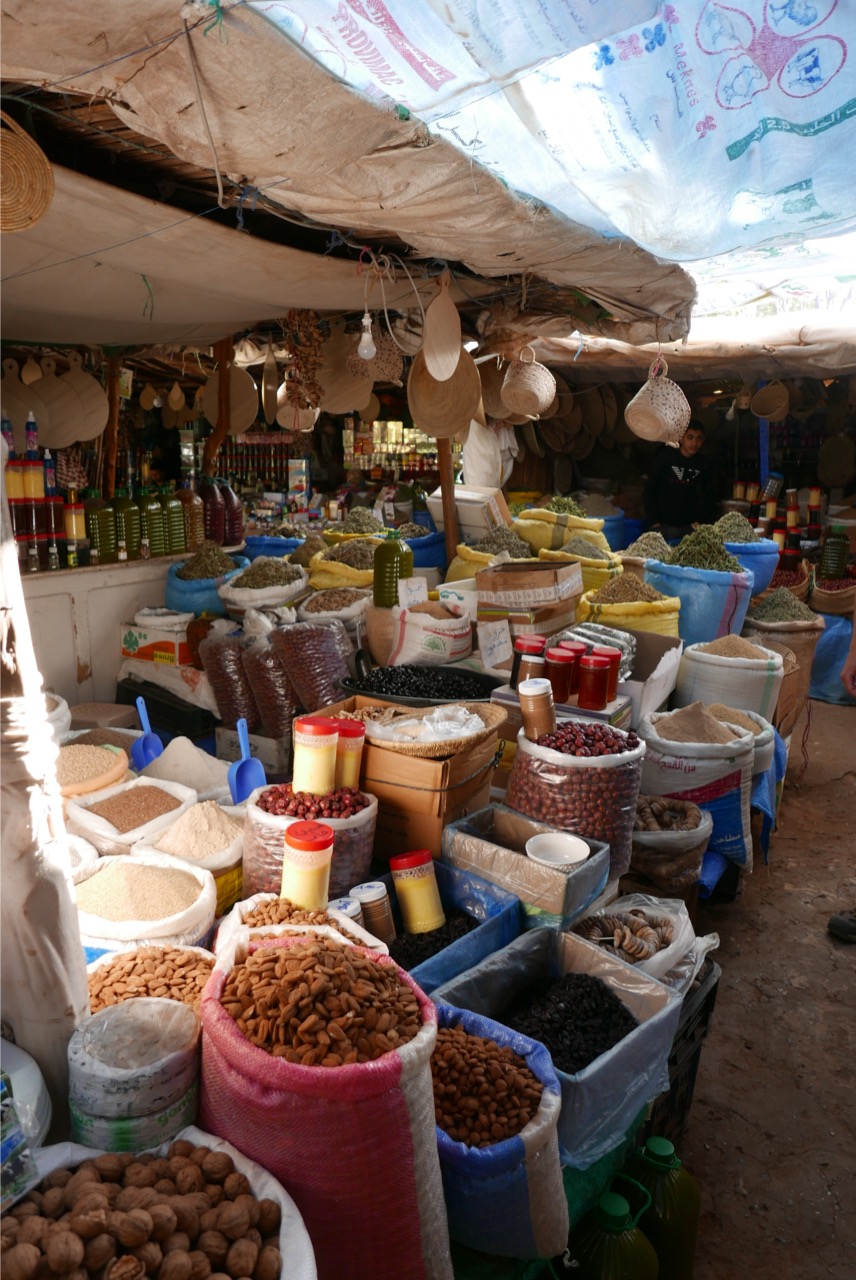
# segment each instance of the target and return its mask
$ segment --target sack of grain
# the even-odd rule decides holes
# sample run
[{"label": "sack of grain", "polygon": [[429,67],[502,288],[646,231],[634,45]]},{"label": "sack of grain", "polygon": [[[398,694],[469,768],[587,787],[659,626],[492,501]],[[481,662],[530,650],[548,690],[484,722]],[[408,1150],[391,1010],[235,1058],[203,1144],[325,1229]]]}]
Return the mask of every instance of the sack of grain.
[{"label": "sack of grain", "polygon": [[725,704],[741,710],[755,712],[767,720],[773,719],[784,673],[781,655],[754,642],[750,642],[737,635],[729,635],[710,642],[686,646],[681,657],[673,702],[675,707],[684,707],[696,701]]},{"label": "sack of grain", "polygon": [[258,893],[236,903],[219,925],[215,941],[215,955],[231,954],[242,960],[249,952],[250,944],[262,939],[309,933],[331,938],[347,945],[361,945],[383,954],[388,954],[388,946],[370,933],[361,925],[335,908],[328,907],[325,911],[306,911],[293,905],[277,894]]},{"label": "sack of grain", "polygon": [[[629,599],[632,592],[628,592],[628,603],[598,603],[592,599],[596,591],[585,591],[577,605],[575,617],[577,622],[590,621],[627,630],[647,631],[662,635],[677,637],[679,633],[680,598],[671,596],[649,602]],[[626,572],[613,580],[620,584],[631,575]]]},{"label": "sack of grain", "polygon": [[[68,832],[84,837],[103,855],[127,854],[135,843],[150,840],[172,823],[197,801],[197,792],[177,782],[140,777],[67,802],[66,824]],[[157,797],[148,795],[150,791],[160,792],[167,800],[150,805]],[[105,806],[105,817],[96,811]],[[138,791],[146,791],[146,796],[137,795]]]},{"label": "sack of grain", "polygon": [[623,568],[620,558],[611,555],[606,559],[588,557],[577,552],[570,552],[563,550],[556,551],[542,548],[538,553],[538,559],[562,563],[573,562],[579,563],[583,582],[584,592],[594,592],[622,574]]},{"label": "sack of grain", "polygon": [[645,581],[667,596],[680,598],[681,602],[678,633],[686,645],[709,641],[730,634],[740,634],[753,591],[754,580],[751,572],[735,573],[694,568],[648,560],[644,572]]},{"label": "sack of grain", "polygon": [[137,843],[131,849],[132,855],[165,854],[210,872],[214,877],[217,892],[216,915],[221,918],[239,899],[242,891],[245,806],[225,806],[212,801],[198,802],[154,837]]},{"label": "sack of grain", "polygon": [[537,553],[542,549],[560,550],[566,542],[575,535],[582,535],[595,546],[609,552],[609,544],[602,531],[604,520],[577,517],[567,513],[538,508],[532,508],[525,511],[525,516],[516,520],[513,526],[515,532]]},{"label": "sack of grain", "polygon": [[216,888],[212,873],[163,854],[102,858],[75,886],[79,926],[84,949],[91,952],[116,951],[128,944],[147,945],[151,943],[204,946],[209,939],[215,918]]},{"label": "sack of grain", "polygon": [[391,611],[393,631],[390,651],[387,660],[388,666],[413,665],[439,665],[455,662],[472,654],[472,628],[468,617],[437,617],[428,612],[394,606]]}]

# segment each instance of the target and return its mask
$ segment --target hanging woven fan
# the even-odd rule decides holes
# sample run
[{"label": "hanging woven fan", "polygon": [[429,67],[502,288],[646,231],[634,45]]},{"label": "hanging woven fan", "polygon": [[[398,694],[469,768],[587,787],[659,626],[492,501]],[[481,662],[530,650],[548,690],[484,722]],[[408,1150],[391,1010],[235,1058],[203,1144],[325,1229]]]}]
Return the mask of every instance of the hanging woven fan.
[{"label": "hanging woven fan", "polygon": [[0,128],[0,170],[2,177],[0,188],[0,229],[4,232],[24,231],[36,224],[45,214],[50,206],[54,192],[54,177],[50,162],[29,134],[5,112],[0,111],[0,118],[4,127]]}]

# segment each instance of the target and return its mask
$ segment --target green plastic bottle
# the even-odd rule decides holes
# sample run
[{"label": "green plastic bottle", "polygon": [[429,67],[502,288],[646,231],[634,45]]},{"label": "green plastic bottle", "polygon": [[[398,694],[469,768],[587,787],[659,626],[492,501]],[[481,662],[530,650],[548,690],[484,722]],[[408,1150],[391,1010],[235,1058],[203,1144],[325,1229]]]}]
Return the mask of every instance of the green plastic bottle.
[{"label": "green plastic bottle", "polygon": [[394,538],[386,538],[374,551],[373,603],[377,608],[391,608],[398,604],[398,585],[401,560],[398,540]]},{"label": "green plastic bottle", "polygon": [[174,494],[169,485],[163,485],[159,490],[159,499],[163,511],[166,554],[172,555],[184,552],[186,548],[184,510],[181,500]]},{"label": "green plastic bottle", "polygon": [[140,510],[136,502],[129,496],[126,488],[122,487],[116,489],[114,497],[110,504],[115,514],[117,544],[124,539],[128,560],[136,560],[140,558],[141,525]]},{"label": "green plastic bottle", "polygon": [[153,488],[145,486],[139,490],[139,497],[142,525],[142,535],[149,540],[150,557],[163,556],[166,552],[166,539],[164,523],[164,510]]},{"label": "green plastic bottle", "polygon": [[651,1193],[651,1206],[641,1215],[640,1224],[656,1250],[660,1265],[660,1280],[692,1280],[701,1198],[699,1185],[682,1164],[671,1141],[655,1136],[648,1139],[644,1148],[637,1148],[631,1164],[632,1176]]},{"label": "green plastic bottle", "polygon": [[399,547],[399,578],[402,579],[412,577],[414,568],[414,556],[412,548],[396,532],[395,537]]},{"label": "green plastic bottle", "polygon": [[849,555],[849,538],[844,528],[839,525],[834,525],[828,532],[823,543],[818,577],[822,580],[843,578],[846,574]]},{"label": "green plastic bottle", "polygon": [[[659,1280],[659,1265],[657,1255],[650,1241],[637,1225],[638,1218],[633,1218],[627,1199],[613,1192],[607,1192],[600,1197],[596,1209],[584,1217],[569,1237],[568,1248],[570,1255],[569,1262],[579,1268],[575,1273],[579,1280]],[[646,1194],[646,1201],[650,1204],[650,1196]]]},{"label": "green plastic bottle", "polygon": [[115,512],[102,497],[99,488],[88,488],[85,494],[84,512],[86,535],[90,545],[90,563],[109,564],[118,560]]}]

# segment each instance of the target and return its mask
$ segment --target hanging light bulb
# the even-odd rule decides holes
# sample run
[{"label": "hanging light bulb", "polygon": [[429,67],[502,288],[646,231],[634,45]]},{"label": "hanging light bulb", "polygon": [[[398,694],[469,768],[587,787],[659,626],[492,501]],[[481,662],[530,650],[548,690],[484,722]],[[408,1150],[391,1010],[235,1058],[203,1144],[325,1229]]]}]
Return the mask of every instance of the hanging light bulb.
[{"label": "hanging light bulb", "polygon": [[366,311],[362,319],[362,334],[357,348],[358,354],[363,360],[371,360],[376,354],[376,348],[372,333],[372,323],[370,314]]}]

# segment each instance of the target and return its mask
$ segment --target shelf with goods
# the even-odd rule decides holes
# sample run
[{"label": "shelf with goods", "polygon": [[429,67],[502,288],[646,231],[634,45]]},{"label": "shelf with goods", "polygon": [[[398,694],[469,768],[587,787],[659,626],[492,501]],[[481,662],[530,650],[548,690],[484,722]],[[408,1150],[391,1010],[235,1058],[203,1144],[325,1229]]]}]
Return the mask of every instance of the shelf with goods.
[{"label": "shelf with goods", "polygon": [[[406,425],[400,420],[377,421],[365,424],[360,419],[346,418],[343,434],[344,460],[346,468],[355,468],[366,472],[398,470],[402,474],[418,475],[438,471],[436,439]],[[462,445],[455,439],[452,443],[453,458],[459,458]]]}]

